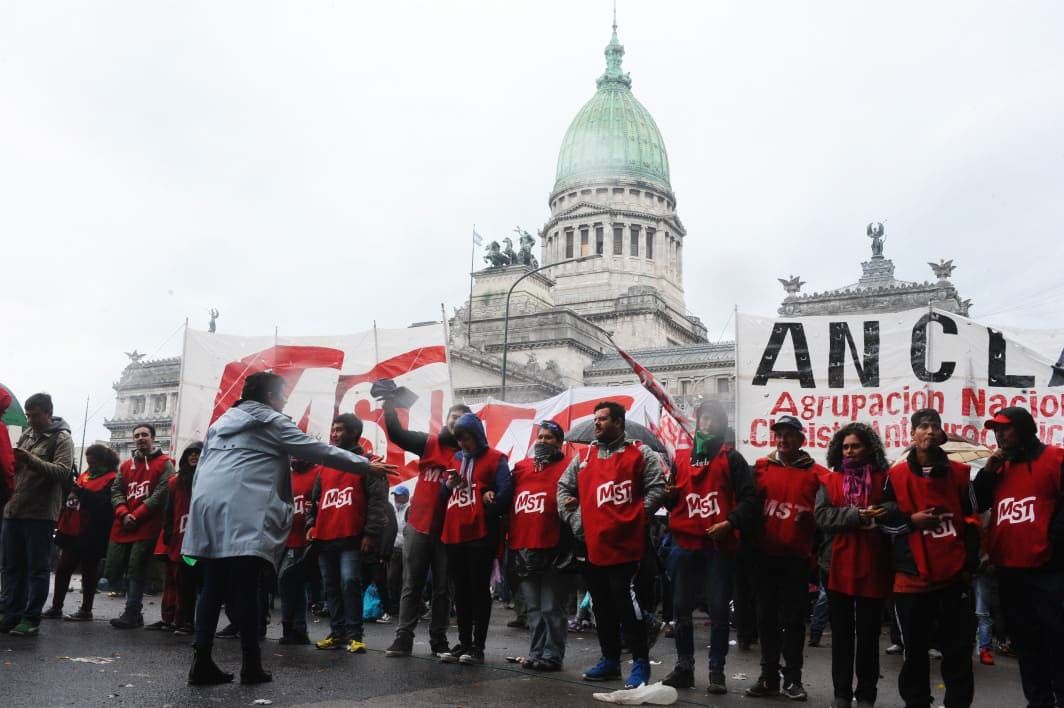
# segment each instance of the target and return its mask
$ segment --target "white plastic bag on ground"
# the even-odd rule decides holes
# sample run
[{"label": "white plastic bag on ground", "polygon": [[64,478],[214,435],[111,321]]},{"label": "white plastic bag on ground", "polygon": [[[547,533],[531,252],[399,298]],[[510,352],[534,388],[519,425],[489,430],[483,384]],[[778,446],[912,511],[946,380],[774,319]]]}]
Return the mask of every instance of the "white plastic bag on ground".
[{"label": "white plastic bag on ground", "polygon": [[665,685],[660,681],[649,685],[645,684],[633,689],[594,693],[593,698],[599,701],[616,704],[633,705],[647,704],[654,705],[670,705],[678,701],[678,693],[676,689]]}]

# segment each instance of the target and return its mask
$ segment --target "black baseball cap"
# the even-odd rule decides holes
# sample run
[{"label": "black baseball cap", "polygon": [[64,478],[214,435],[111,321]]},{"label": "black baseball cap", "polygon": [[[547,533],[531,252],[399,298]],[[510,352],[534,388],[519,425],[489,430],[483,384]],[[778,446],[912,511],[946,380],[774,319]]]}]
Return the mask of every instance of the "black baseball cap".
[{"label": "black baseball cap", "polygon": [[917,428],[923,420],[929,420],[936,423],[941,427],[942,422],[940,414],[934,408],[924,408],[914,412],[911,416],[911,425],[913,429]]},{"label": "black baseball cap", "polygon": [[804,437],[805,433],[804,426],[798,418],[788,415],[778,417],[771,427],[772,432],[778,433],[780,428],[788,428],[796,431]]}]

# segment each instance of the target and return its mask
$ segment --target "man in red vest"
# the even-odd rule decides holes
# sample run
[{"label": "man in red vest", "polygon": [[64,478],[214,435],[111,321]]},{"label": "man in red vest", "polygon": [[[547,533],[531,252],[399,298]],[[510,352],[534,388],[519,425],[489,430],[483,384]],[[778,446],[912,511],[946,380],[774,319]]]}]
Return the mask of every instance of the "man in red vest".
[{"label": "man in red vest", "polygon": [[[763,532],[752,542],[753,574],[757,589],[758,630],[761,646],[761,677],[744,694],[750,697],[768,697],[781,695],[780,672],[783,676],[782,695],[792,700],[807,701],[807,695],[802,683],[804,637],[809,575],[815,535],[814,510],[820,475],[828,473],[826,469],[816,463],[802,447],[805,441],[803,425],[796,417],[784,415],[777,418],[771,429],[776,437],[776,451],[755,462],[754,483],[762,503]],[[785,665],[780,667],[781,654]]]},{"label": "man in red vest", "polygon": [[395,639],[385,652],[386,657],[406,657],[411,655],[415,628],[423,611],[422,594],[430,569],[432,576],[431,616],[429,628],[430,652],[437,657],[450,651],[446,636],[450,606],[446,551],[440,540],[445,512],[445,500],[440,498],[446,470],[458,468],[458,445],[453,432],[454,425],[463,414],[471,412],[468,406],[457,403],[450,408],[442,429],[436,434],[405,430],[400,422],[395,401],[385,397],[383,404],[385,425],[389,441],[406,451],[418,456],[418,472],[401,539],[402,549],[403,575],[399,614]]},{"label": "man in red vest", "polygon": [[602,656],[599,663],[582,674],[585,680],[598,681],[620,678],[621,628],[633,658],[633,668],[624,685],[633,688],[650,681],[650,668],[646,624],[642,611],[634,600],[632,584],[647,545],[647,518],[663,504],[665,491],[664,478],[659,457],[648,447],[625,436],[625,408],[617,402],[603,401],[596,405],[594,413],[595,439],[584,455],[575,456],[559,481],[557,493],[559,512],[576,537],[587,545],[587,561],[584,573],[595,613]]},{"label": "man in red vest", "polygon": [[912,414],[912,448],[906,457],[889,469],[884,491],[882,527],[893,539],[895,610],[904,645],[904,660],[897,684],[906,708],[924,708],[931,704],[929,649],[932,629],[936,626],[942,658],[941,672],[945,688],[944,705],[948,708],[970,707],[974,696],[972,658],[975,620],[969,575],[978,561],[978,528],[971,523],[976,505],[968,466],[950,460],[940,446],[945,439],[939,413],[933,409],[921,409]]},{"label": "man in red vest", "polygon": [[143,626],[142,603],[147,566],[162,528],[163,514],[168,492],[168,481],[175,473],[172,459],[155,446],[155,427],[148,423],[141,423],[133,429],[134,450],[132,457],[121,465],[112,486],[111,498],[115,516],[107,556],[107,576],[112,583],[125,575],[128,579],[125,608],[121,616],[110,620],[115,629],[129,629]]},{"label": "man in red vest", "polygon": [[[363,642],[363,592],[361,578],[362,555],[376,552],[386,523],[388,480],[382,476],[351,475],[343,471],[321,466],[312,492],[313,506],[305,522],[313,528],[313,536],[325,591],[330,619],[330,635],[316,643],[316,648],[326,650],[345,648],[350,653],[365,653],[367,647]],[[363,428],[363,422],[352,413],[344,413],[334,419],[330,434],[330,444],[361,456],[366,456],[360,445]]]},{"label": "man in red vest", "polygon": [[974,480],[980,510],[990,510],[989,555],[998,577],[1000,598],[1008,629],[1018,654],[1022,687],[1029,706],[1038,708],[1064,705],[1064,448],[1044,445],[1038,438],[1037,427],[1030,413],[1022,407],[1003,408],[984,425],[995,433],[998,448]]},{"label": "man in red vest", "polygon": [[677,665],[663,682],[676,688],[694,687],[694,642],[692,616],[698,592],[703,591],[710,612],[709,678],[708,694],[727,694],[724,669],[728,648],[729,614],[740,528],[748,532],[760,525],[760,511],[750,468],[742,456],[724,441],[728,430],[728,416],[723,406],[715,401],[706,401],[697,408],[694,447],[676,451],[674,479],[666,503],[670,507],[669,527],[673,543],[667,563],[673,594],[674,634],[677,650]]}]

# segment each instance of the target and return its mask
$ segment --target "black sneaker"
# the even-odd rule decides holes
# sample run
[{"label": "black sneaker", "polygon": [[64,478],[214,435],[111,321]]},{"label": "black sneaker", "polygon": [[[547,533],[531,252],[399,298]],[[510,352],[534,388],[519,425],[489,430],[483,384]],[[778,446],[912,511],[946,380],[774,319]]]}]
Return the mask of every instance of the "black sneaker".
[{"label": "black sneaker", "polygon": [[172,631],[175,629],[174,625],[161,620],[144,626],[144,629],[148,630],[163,631]]},{"label": "black sneaker", "polygon": [[216,633],[216,637],[223,638],[237,638],[239,635],[239,630],[234,624],[226,624],[228,625]]},{"label": "black sneaker", "polygon": [[110,621],[111,626],[117,629],[130,629],[139,628],[144,626],[143,617],[140,613],[134,614],[124,612],[121,616]]},{"label": "black sneaker", "polygon": [[440,661],[444,663],[458,663],[462,655],[466,653],[466,648],[461,644],[456,644],[450,651],[442,652],[439,656]]},{"label": "black sneaker", "polygon": [[722,695],[727,694],[727,689],[725,676],[723,672],[711,672],[709,675],[709,681],[707,687],[707,693],[714,695]]},{"label": "black sneaker", "polygon": [[63,616],[62,608],[53,605],[47,610],[41,613],[41,619],[61,619]]},{"label": "black sneaker", "polygon": [[448,653],[450,648],[446,641],[442,641],[438,642],[430,642],[430,653],[437,658],[441,658],[443,654]]},{"label": "black sneaker", "polygon": [[412,653],[412,640],[409,638],[399,638],[397,637],[390,646],[385,650],[385,657],[409,657]]},{"label": "black sneaker", "polygon": [[760,677],[756,683],[745,691],[744,695],[748,697],[776,697],[780,695],[780,691],[778,685],[770,685],[764,677]]},{"label": "black sneaker", "polygon": [[800,682],[792,682],[784,686],[782,693],[783,696],[789,699],[797,701],[806,701],[808,696],[804,688]]},{"label": "black sneaker", "polygon": [[485,658],[483,650],[475,649],[471,649],[461,654],[459,658],[459,663],[466,665],[479,665],[484,663]]},{"label": "black sneaker", "polygon": [[662,681],[663,684],[675,688],[690,688],[694,687],[694,675],[692,669],[676,666]]}]

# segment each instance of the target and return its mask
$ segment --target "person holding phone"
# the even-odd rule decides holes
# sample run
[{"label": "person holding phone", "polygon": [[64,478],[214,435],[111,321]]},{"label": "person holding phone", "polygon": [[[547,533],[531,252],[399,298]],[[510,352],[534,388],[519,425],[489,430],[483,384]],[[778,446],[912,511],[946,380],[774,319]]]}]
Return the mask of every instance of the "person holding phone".
[{"label": "person holding phone", "polygon": [[[876,524],[886,513],[882,503],[888,463],[880,436],[869,425],[854,422],[840,428],[829,443],[826,460],[831,472],[823,475],[816,500],[814,515],[822,536],[819,552],[819,564],[827,591],[828,612],[832,631],[832,679],[834,687],[833,708],[849,708],[856,697],[858,708],[870,708],[875,704],[879,674],[879,634],[884,602],[892,587],[893,577],[887,538]],[[856,667],[857,691],[852,686]]]},{"label": "person holding phone", "polygon": [[945,688],[944,705],[953,708],[970,706],[974,698],[974,679],[972,663],[975,623],[970,577],[978,562],[978,529],[971,525],[976,506],[968,465],[950,460],[941,446],[945,440],[940,414],[931,408],[916,411],[911,417],[912,450],[888,470],[882,503],[887,512],[877,520],[891,537],[895,573],[893,587],[895,610],[904,644],[904,660],[898,680],[899,692],[906,706],[926,706],[932,703],[929,654],[932,631],[936,626],[942,655],[941,672]]}]

